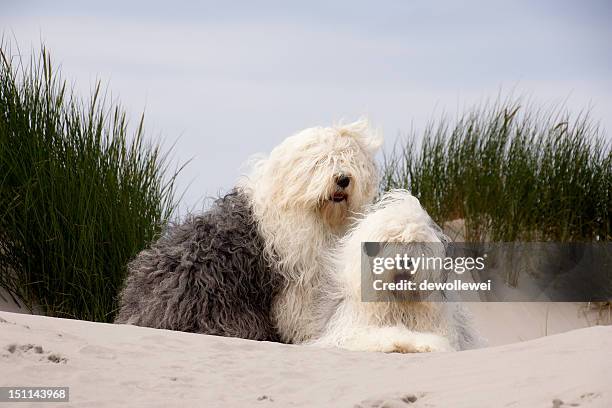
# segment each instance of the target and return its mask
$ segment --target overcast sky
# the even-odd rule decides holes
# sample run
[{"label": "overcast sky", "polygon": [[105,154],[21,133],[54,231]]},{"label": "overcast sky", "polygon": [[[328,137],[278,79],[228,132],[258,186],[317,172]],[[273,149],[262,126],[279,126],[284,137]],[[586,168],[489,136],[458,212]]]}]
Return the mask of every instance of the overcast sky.
[{"label": "overcast sky", "polygon": [[0,1],[0,28],[5,34],[14,35],[24,53],[44,41],[74,89],[85,97],[96,80],[100,78],[127,109],[134,121],[145,110],[148,136],[162,138],[167,147],[177,140],[174,157],[178,161],[193,160],[179,178],[179,189],[187,189],[181,208],[193,208],[200,199],[230,189],[241,172],[240,165],[252,154],[267,151],[298,129],[366,116],[384,132],[388,148],[402,131],[422,128],[429,118],[445,113],[454,116],[470,105],[503,92],[529,96],[534,103],[548,106],[565,102],[573,112],[590,107],[594,117],[609,131],[612,127],[612,3],[608,1],[344,1],[260,2],[244,2],[114,1]]}]

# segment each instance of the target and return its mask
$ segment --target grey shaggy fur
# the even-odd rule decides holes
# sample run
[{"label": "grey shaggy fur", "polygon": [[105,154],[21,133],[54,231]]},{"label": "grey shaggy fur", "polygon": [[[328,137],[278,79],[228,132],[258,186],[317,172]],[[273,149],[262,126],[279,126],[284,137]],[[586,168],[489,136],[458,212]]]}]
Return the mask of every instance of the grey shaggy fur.
[{"label": "grey shaggy fur", "polygon": [[171,226],[165,234],[148,249],[144,250],[129,264],[126,284],[120,296],[120,309],[115,322],[182,331],[259,340],[278,341],[278,336],[271,319],[271,303],[281,285],[281,275],[274,271],[264,255],[264,242],[260,236],[247,197],[235,190],[225,196],[217,199],[211,209],[202,215],[190,217],[183,224]]}]

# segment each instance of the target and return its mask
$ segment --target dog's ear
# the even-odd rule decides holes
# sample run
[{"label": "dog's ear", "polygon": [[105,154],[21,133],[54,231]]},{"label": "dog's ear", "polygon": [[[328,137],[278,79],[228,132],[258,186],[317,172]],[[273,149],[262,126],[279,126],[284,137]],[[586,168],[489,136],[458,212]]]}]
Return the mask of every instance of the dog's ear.
[{"label": "dog's ear", "polygon": [[368,152],[373,155],[377,153],[382,146],[384,141],[382,135],[377,131],[371,131],[363,138],[363,142]]},{"label": "dog's ear", "polygon": [[339,129],[341,135],[349,135],[357,139],[363,148],[369,153],[373,155],[382,147],[383,141],[382,132],[372,128],[368,119],[366,118],[362,118],[354,122],[340,126]]},{"label": "dog's ear", "polygon": [[369,257],[373,257],[377,255],[379,253],[380,249],[380,244],[377,242],[364,242],[363,245],[363,250],[365,254]]}]

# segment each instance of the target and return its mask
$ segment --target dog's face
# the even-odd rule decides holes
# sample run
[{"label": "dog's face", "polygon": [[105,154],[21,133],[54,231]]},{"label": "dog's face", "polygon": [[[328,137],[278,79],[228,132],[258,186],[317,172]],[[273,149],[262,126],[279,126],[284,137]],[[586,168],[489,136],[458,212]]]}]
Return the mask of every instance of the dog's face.
[{"label": "dog's face", "polygon": [[[354,232],[360,236],[360,241],[368,243],[362,245],[362,249],[369,260],[372,272],[371,280],[379,279],[385,282],[390,282],[410,281],[417,285],[425,280],[429,282],[445,280],[445,276],[439,263],[443,261],[445,254],[445,249],[448,239],[431,219],[417,200],[407,192],[396,191],[386,195],[373,209],[356,228]],[[397,267],[384,268],[384,272],[374,273],[374,263],[390,258],[400,262]],[[398,300],[422,300],[419,292],[398,291],[391,294]]]},{"label": "dog's face", "polygon": [[314,213],[328,226],[333,230],[343,228],[347,223],[348,217],[353,213],[362,211],[374,198],[378,183],[378,174],[374,159],[375,154],[383,143],[379,137],[370,135],[367,122],[357,122],[346,126],[325,128],[321,127],[307,129],[287,139],[272,151],[266,162],[267,172],[265,179],[271,180],[268,190],[269,198],[280,208],[284,210],[292,209]]}]

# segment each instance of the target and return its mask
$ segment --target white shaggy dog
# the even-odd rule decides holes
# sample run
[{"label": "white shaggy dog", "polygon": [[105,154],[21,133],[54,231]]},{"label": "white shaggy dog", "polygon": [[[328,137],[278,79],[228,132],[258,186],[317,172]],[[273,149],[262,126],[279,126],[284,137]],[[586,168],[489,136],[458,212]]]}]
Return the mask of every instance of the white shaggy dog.
[{"label": "white shaggy dog", "polygon": [[170,226],[160,238],[129,263],[126,282],[120,296],[116,322],[183,331],[269,341],[300,342],[320,331],[322,327],[314,312],[325,267],[325,254],[347,230],[355,214],[362,212],[373,200],[377,190],[378,178],[374,156],[383,141],[372,133],[366,120],[346,125],[310,128],[289,137],[267,156],[256,161],[250,174],[228,193],[218,198],[206,212],[188,217],[181,223]]},{"label": "white shaggy dog", "polygon": [[[319,337],[306,343],[324,346],[333,346],[353,350],[408,353],[413,352],[447,351],[473,348],[479,343],[478,336],[471,327],[465,311],[456,303],[434,302],[423,302],[405,297],[383,302],[362,302],[361,249],[364,242],[414,243],[416,252],[429,251],[428,255],[444,256],[444,248],[448,239],[421,206],[418,200],[406,191],[396,190],[386,194],[342,240],[337,250],[332,251],[326,292],[321,297],[319,317],[327,322]],[[409,279],[417,282],[432,278],[431,273],[418,272]],[[377,247],[368,249],[370,255],[384,255],[384,248]],[[400,278],[404,278],[405,272],[392,271]],[[372,276],[365,276],[365,282],[372,283]],[[418,243],[435,243],[422,245]]]},{"label": "white shaggy dog", "polygon": [[378,174],[374,159],[375,154],[382,144],[382,138],[371,131],[367,122],[363,120],[351,124],[334,127],[317,127],[304,130],[288,138],[266,157],[256,161],[250,174],[239,184],[239,188],[248,196],[259,231],[265,244],[265,256],[273,262],[275,269],[284,277],[284,285],[272,303],[272,318],[282,341],[292,343],[301,342],[321,331],[321,322],[315,312],[325,267],[324,256],[349,227],[352,217],[361,212],[374,200],[378,185]]}]

